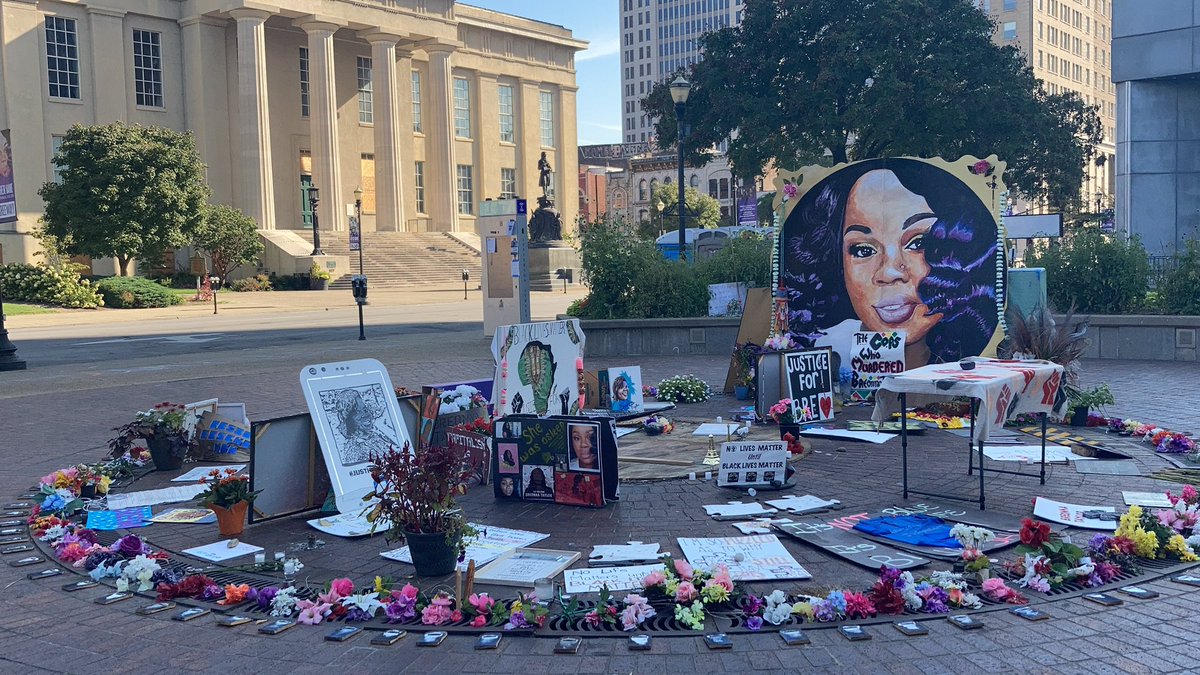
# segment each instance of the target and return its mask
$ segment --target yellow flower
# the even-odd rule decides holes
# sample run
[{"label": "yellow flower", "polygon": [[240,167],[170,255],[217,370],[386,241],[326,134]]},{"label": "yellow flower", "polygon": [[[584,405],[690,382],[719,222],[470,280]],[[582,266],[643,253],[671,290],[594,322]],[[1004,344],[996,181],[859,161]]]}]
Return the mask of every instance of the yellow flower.
[{"label": "yellow flower", "polygon": [[510,612],[513,613],[519,612],[523,610],[523,603],[519,600],[514,600],[510,608]]},{"label": "yellow flower", "polygon": [[107,494],[110,486],[112,482],[112,478],[109,476],[102,476],[97,484],[97,492],[100,494]]},{"label": "yellow flower", "polygon": [[814,611],[810,602],[796,602],[792,608],[792,613],[801,615],[805,618],[810,620],[814,618]]},{"label": "yellow flower", "polygon": [[1140,506],[1134,505],[1120,518],[1120,524],[1113,536],[1125,536],[1134,543],[1136,556],[1154,559],[1158,552],[1158,538],[1153,532],[1149,532],[1144,529],[1141,523],[1143,512]]},{"label": "yellow flower", "polygon": [[380,594],[384,593],[383,581],[381,576],[376,576],[374,580],[374,588],[375,592]]},{"label": "yellow flower", "polygon": [[1183,562],[1193,562],[1200,559],[1191,549],[1184,537],[1180,534],[1174,534],[1168,541],[1164,548],[1166,552],[1176,554]]}]

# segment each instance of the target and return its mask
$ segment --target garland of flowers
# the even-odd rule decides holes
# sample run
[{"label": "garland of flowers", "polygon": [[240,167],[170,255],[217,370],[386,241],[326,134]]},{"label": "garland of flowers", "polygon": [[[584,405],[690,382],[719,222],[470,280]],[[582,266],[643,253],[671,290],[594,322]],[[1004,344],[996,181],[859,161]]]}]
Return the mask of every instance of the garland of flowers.
[{"label": "garland of flowers", "polygon": [[1142,441],[1151,444],[1156,452],[1170,454],[1198,454],[1196,441],[1184,433],[1175,432],[1149,424],[1144,424],[1133,419],[1123,419],[1116,417],[1104,419],[1101,425],[1107,426],[1108,432],[1135,437],[1140,437]]}]

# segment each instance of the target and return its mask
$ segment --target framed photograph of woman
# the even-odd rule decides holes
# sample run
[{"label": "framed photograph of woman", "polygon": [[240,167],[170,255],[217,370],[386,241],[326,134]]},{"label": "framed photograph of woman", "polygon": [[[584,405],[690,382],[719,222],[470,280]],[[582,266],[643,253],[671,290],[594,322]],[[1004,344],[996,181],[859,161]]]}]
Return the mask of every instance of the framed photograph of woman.
[{"label": "framed photograph of woman", "polygon": [[568,468],[572,471],[600,472],[600,451],[599,426],[595,423],[569,423],[568,428]]},{"label": "framed photograph of woman", "polygon": [[552,466],[527,465],[523,466],[523,490],[522,495],[525,500],[536,501],[554,501],[554,470]]},{"label": "framed photograph of woman", "polygon": [[841,356],[841,364],[848,367],[854,331],[904,331],[907,368],[993,353],[1003,334],[1001,321],[1005,300],[1006,261],[998,216],[1000,199],[1007,189],[1001,179],[1006,164],[993,157],[982,160],[971,156],[956,160],[905,158],[874,159],[828,167],[807,167],[795,172],[780,172],[776,205],[782,204],[781,262],[780,281],[786,295],[788,330],[803,348],[829,346]]}]

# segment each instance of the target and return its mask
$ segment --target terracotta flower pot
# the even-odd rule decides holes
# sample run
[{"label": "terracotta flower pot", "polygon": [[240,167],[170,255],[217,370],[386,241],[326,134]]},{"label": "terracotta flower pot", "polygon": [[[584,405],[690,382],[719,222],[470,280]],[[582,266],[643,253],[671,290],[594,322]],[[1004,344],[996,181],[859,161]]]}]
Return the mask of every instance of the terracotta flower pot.
[{"label": "terracotta flower pot", "polygon": [[238,536],[243,533],[247,518],[247,513],[250,503],[246,501],[241,501],[228,508],[213,504],[208,506],[216,515],[219,532],[222,536],[231,537]]}]

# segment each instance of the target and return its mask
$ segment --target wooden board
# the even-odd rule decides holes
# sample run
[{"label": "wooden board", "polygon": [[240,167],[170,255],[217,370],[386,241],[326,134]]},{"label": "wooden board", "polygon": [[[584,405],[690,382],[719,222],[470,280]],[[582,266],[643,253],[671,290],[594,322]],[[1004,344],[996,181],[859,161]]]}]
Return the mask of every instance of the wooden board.
[{"label": "wooden board", "polygon": [[[773,298],[770,289],[764,288],[752,288],[747,291],[746,301],[743,311],[739,329],[734,346],[750,341],[760,346],[769,338]],[[736,383],[742,373],[734,355],[731,355],[729,368],[723,390],[727,394],[732,394]]]}]

